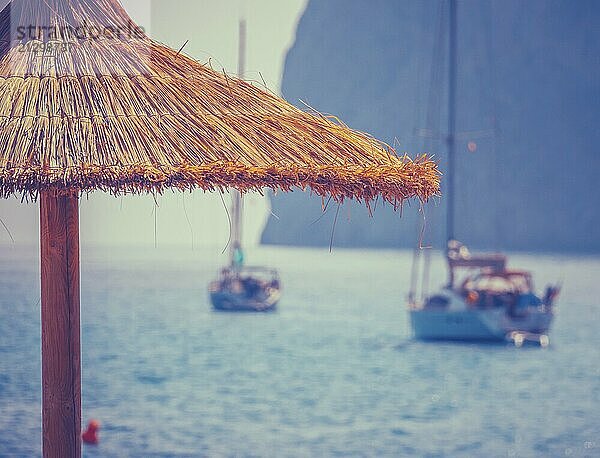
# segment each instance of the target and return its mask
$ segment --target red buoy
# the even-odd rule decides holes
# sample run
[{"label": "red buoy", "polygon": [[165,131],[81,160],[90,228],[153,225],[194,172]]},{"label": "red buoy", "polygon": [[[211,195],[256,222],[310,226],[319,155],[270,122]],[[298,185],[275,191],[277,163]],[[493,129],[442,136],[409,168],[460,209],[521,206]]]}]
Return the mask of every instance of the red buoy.
[{"label": "red buoy", "polygon": [[100,428],[100,423],[96,420],[91,420],[88,425],[88,427],[86,431],[82,433],[82,439],[84,443],[88,444],[97,445],[99,441],[98,432]]}]

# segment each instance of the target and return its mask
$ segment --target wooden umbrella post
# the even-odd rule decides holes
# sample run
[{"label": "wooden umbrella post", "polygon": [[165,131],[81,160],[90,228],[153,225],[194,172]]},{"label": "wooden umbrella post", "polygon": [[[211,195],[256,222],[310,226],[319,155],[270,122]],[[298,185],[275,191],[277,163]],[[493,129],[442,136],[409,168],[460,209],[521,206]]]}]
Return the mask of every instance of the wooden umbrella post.
[{"label": "wooden umbrella post", "polygon": [[81,456],[81,368],[80,345],[80,290],[79,267],[79,216],[78,197],[75,193],[69,194],[59,193],[55,191],[42,191],[40,197],[41,297],[42,357],[42,391],[43,455],[47,458],[68,458]]}]

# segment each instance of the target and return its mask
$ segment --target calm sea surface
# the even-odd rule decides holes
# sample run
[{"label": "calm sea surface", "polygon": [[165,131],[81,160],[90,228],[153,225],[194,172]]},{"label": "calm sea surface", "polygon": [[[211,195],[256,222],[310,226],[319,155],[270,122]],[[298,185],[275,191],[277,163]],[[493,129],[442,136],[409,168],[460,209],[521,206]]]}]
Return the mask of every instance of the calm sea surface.
[{"label": "calm sea surface", "polygon": [[[100,446],[83,448],[86,457],[223,456],[430,456],[471,457],[600,456],[600,258],[517,255],[511,258],[511,265],[533,270],[539,287],[561,279],[565,285],[549,348],[490,345],[421,343],[411,340],[404,303],[409,283],[410,253],[397,251],[308,250],[262,248],[248,254],[251,261],[279,266],[285,291],[278,313],[264,315],[212,313],[205,288],[222,261],[220,250],[84,248],[82,270],[83,422],[96,417],[102,424]],[[0,247],[0,456],[40,456],[40,343],[38,259],[35,249]],[[436,255],[431,284],[441,284],[445,278],[442,260]]]}]

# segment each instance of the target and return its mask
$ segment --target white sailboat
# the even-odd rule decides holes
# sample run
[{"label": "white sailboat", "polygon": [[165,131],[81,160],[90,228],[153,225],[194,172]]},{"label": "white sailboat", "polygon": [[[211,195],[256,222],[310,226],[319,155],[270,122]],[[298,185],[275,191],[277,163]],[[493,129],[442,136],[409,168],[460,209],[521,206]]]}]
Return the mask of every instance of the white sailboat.
[{"label": "white sailboat", "polygon": [[[549,342],[547,334],[554,318],[554,302],[561,288],[549,285],[543,297],[536,296],[530,272],[507,269],[507,257],[501,254],[472,255],[467,248],[455,239],[454,225],[455,221],[455,177],[457,48],[457,9],[456,0],[448,0],[449,14],[449,55],[448,124],[447,144],[448,152],[447,190],[445,196],[447,203],[447,236],[448,244],[446,254],[449,272],[449,280],[446,286],[435,294],[417,299],[416,288],[418,278],[416,261],[414,270],[408,309],[414,338],[425,340],[513,340],[518,346],[529,340],[545,345]],[[428,279],[429,263],[425,262],[423,277]],[[415,250],[417,257],[420,250]]]},{"label": "white sailboat", "polygon": [[[263,312],[274,310],[278,304],[281,292],[280,280],[277,270],[256,266],[245,266],[242,245],[242,226],[243,204],[240,192],[232,189],[231,224],[231,241],[229,253],[230,260],[229,265],[221,270],[218,279],[209,284],[209,293],[211,302],[214,309],[222,311],[240,311]],[[239,26],[239,51],[238,74],[240,78],[244,78],[245,68],[246,40],[246,23],[242,19]]]}]

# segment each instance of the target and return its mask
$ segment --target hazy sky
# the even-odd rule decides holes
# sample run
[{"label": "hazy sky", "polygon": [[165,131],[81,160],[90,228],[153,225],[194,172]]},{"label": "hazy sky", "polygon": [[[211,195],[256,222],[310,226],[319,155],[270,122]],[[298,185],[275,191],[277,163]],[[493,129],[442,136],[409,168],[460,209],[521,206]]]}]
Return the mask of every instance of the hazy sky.
[{"label": "hazy sky", "polygon": [[[278,92],[286,52],[293,43],[297,23],[305,7],[305,0],[121,0],[130,14],[155,39],[177,49],[188,39],[184,52],[205,63],[210,59],[214,68],[223,68],[232,73],[237,72],[238,38],[238,23],[241,16],[247,19],[248,38],[246,78],[261,81],[261,74],[271,90]],[[81,198],[81,238],[83,243],[145,244],[153,246],[156,232],[158,244],[214,245],[223,246],[227,243],[229,232],[228,220],[220,195],[197,191],[192,194],[170,193],[159,197],[156,216],[154,199],[149,196],[128,196],[117,198],[98,192]],[[0,199],[0,217],[9,228],[17,244],[37,243],[39,226],[38,208],[36,204],[21,204],[20,200],[14,198],[7,200]],[[245,197],[245,240],[247,245],[255,245],[269,211],[266,199],[256,195]],[[0,226],[0,243],[10,242],[8,234]],[[229,206],[229,197],[225,194],[224,198]]]}]

